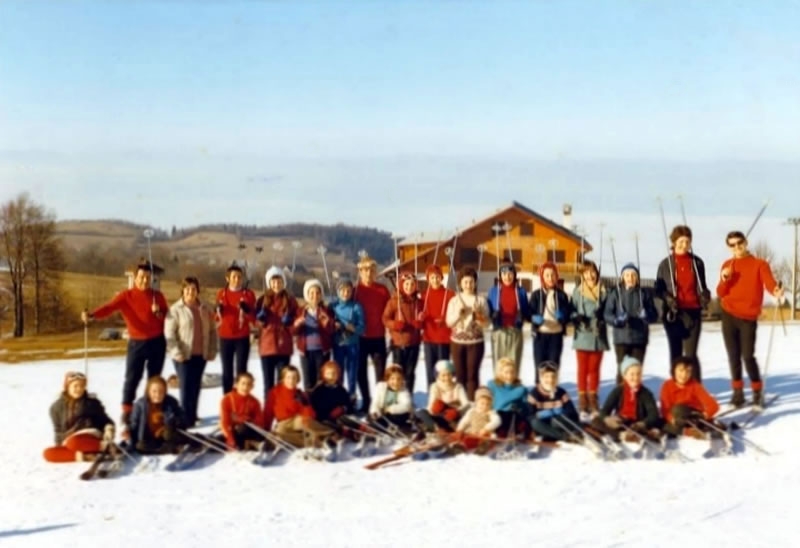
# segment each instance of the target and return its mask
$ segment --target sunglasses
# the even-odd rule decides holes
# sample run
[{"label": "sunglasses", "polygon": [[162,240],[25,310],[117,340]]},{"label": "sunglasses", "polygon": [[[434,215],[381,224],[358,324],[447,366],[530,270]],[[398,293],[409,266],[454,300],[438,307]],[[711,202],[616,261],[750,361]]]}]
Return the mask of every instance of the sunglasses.
[{"label": "sunglasses", "polygon": [[728,247],[731,248],[740,247],[745,245],[745,241],[741,239],[731,242],[727,242]]}]

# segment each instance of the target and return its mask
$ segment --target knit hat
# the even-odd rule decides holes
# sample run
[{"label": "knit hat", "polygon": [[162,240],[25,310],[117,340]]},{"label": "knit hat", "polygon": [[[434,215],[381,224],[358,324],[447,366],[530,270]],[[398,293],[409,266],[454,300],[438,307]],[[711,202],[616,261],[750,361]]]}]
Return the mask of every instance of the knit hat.
[{"label": "knit hat", "polygon": [[75,381],[82,381],[85,385],[87,381],[85,374],[75,371],[68,371],[64,377],[63,388],[65,392],[71,383]]},{"label": "knit hat", "polygon": [[540,265],[538,272],[539,277],[541,286],[543,288],[545,287],[544,276],[544,272],[548,269],[552,269],[555,275],[556,284],[559,278],[559,275],[557,267],[555,263],[549,261]]},{"label": "knit hat", "polygon": [[639,275],[639,270],[635,264],[631,263],[626,263],[622,268],[620,274],[622,275],[627,270],[633,270],[636,274],[638,278]]},{"label": "knit hat", "polygon": [[437,373],[441,373],[445,371],[449,372],[451,375],[455,375],[455,367],[452,361],[444,359],[437,361],[435,365],[435,369]]},{"label": "knit hat", "polygon": [[396,364],[389,364],[386,368],[384,374],[384,381],[388,381],[390,377],[394,374],[398,373],[405,378],[404,375],[403,369],[400,365]]},{"label": "knit hat", "polygon": [[538,367],[540,375],[546,372],[551,372],[558,373],[559,369],[559,365],[552,361],[548,360],[541,363]]},{"label": "knit hat", "polygon": [[324,294],[323,289],[321,282],[317,279],[309,279],[304,283],[303,290],[303,295],[305,300],[308,301],[311,288],[314,287],[318,287],[321,294]]},{"label": "knit hat", "polygon": [[280,277],[283,281],[284,286],[286,286],[287,282],[285,274],[283,270],[277,266],[273,265],[266,271],[265,276],[265,280],[268,287],[269,287],[270,280],[276,277]]},{"label": "knit hat", "polygon": [[336,290],[339,291],[342,287],[347,286],[353,287],[354,285],[351,277],[347,274],[341,274],[337,281],[336,286]]},{"label": "knit hat", "polygon": [[623,358],[620,364],[620,374],[624,376],[626,372],[630,367],[635,366],[641,366],[641,362],[634,357],[627,355],[623,357]]},{"label": "knit hat", "polygon": [[430,277],[431,274],[438,274],[438,276],[443,278],[443,274],[441,269],[438,265],[434,264],[431,264],[426,268],[425,273],[426,279]]},{"label": "knit hat", "polygon": [[481,387],[476,390],[474,396],[474,401],[477,402],[481,398],[487,398],[491,401],[493,398],[491,391],[485,387]]},{"label": "knit hat", "polygon": [[414,293],[416,289],[416,280],[412,272],[404,271],[406,272],[400,272],[397,284],[398,290],[403,293],[406,293],[403,289],[403,284],[405,280],[411,280],[414,282],[414,286],[411,292],[407,293],[410,295]]}]

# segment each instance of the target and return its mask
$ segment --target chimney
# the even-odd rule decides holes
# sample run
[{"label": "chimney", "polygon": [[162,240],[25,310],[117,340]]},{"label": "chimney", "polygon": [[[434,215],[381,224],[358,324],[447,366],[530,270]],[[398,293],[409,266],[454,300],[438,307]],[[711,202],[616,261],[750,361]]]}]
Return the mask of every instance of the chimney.
[{"label": "chimney", "polygon": [[572,204],[564,204],[562,207],[563,220],[562,222],[563,226],[569,230],[572,230]]}]

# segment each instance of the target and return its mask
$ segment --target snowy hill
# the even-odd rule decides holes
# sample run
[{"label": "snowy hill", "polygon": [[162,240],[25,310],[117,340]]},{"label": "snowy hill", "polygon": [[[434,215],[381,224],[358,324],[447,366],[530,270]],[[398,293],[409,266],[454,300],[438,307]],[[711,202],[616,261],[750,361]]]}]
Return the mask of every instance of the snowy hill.
[{"label": "snowy hill", "polygon": [[[795,366],[800,347],[800,325],[794,324],[785,338],[777,327],[768,371],[767,392],[782,394],[775,405],[757,418],[744,435],[773,454],[767,457],[739,444],[737,456],[702,459],[706,442],[683,440],[680,447],[694,462],[642,461],[602,462],[579,446],[554,450],[549,457],[532,461],[496,461],[474,456],[405,464],[374,471],[364,470],[365,460],[350,459],[334,464],[299,461],[260,468],[233,456],[209,458],[202,468],[173,474],[162,469],[173,457],[161,457],[159,470],[125,475],[108,481],[80,482],[77,477],[87,464],[48,465],[40,452],[53,441],[47,408],[56,397],[65,371],[84,367],[82,360],[24,364],[0,368],[0,397],[5,409],[5,433],[0,451],[4,497],[0,498],[0,543],[3,547],[40,545],[61,546],[77,544],[141,547],[152,541],[165,546],[465,546],[515,545],[560,546],[706,546],[716,544],[743,546],[795,546],[793,529],[786,517],[800,489],[800,437],[800,375]],[[705,324],[700,351],[707,387],[724,402],[730,395],[727,361],[718,324]],[[113,418],[117,418],[124,365],[121,358],[91,359],[89,389],[99,395]],[[646,384],[656,392],[668,370],[666,342],[660,327],[654,327],[645,367]],[[201,417],[216,417],[221,390],[205,389],[201,397]],[[575,354],[567,349],[562,365],[562,383],[574,394]],[[611,352],[604,357],[601,397],[609,392],[615,370]],[[757,353],[763,370],[770,326],[761,324]],[[529,340],[524,353],[523,379],[528,386],[534,377]],[[260,391],[260,367],[255,351],[249,361]],[[416,403],[424,402],[424,373],[418,375]],[[482,382],[489,380],[490,361],[484,361]],[[219,363],[212,363],[207,370],[219,371]]]}]

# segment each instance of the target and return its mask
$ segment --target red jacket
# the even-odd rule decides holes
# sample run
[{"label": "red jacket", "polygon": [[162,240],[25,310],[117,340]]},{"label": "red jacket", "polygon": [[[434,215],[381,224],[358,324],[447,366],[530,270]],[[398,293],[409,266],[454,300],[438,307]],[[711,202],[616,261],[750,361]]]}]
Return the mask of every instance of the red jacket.
[{"label": "red jacket", "polygon": [[[219,318],[218,334],[220,338],[235,339],[249,337],[251,324],[255,322],[255,308],[256,300],[255,295],[250,289],[242,289],[235,291],[226,287],[218,291],[216,299],[217,314],[221,305],[221,314]],[[242,313],[240,322],[240,302],[245,304],[247,311]]]},{"label": "red jacket", "polygon": [[422,341],[437,344],[450,344],[451,330],[445,322],[446,311],[448,302],[455,294],[450,290],[441,287],[435,290],[429,287],[421,298],[423,311],[423,322],[422,326],[423,334]]},{"label": "red jacket", "polygon": [[[331,351],[335,329],[335,314],[327,305],[321,304],[318,307],[317,318],[319,325],[319,333],[321,341],[321,351],[326,352]],[[305,322],[307,310],[307,307],[298,307],[296,313],[292,328],[292,332],[296,335],[296,343],[298,352],[305,354],[307,347],[307,343],[308,329]]]},{"label": "red jacket", "polygon": [[727,281],[721,280],[717,287],[717,291],[722,309],[735,317],[747,320],[756,320],[761,313],[764,289],[771,293],[776,289],[777,283],[767,262],[753,255],[739,259],[730,259],[724,262],[721,270],[730,266],[732,271],[731,276]]},{"label": "red jacket", "polygon": [[299,415],[311,419],[315,418],[315,414],[310,404],[307,395],[301,390],[297,389],[290,389],[281,383],[272,388],[269,393],[264,408],[264,423],[267,430],[271,429],[273,421],[277,420],[279,422]]},{"label": "red jacket", "polygon": [[[126,324],[130,339],[137,340],[145,340],[163,336],[164,332],[164,321],[168,310],[168,306],[164,297],[160,291],[154,291],[150,289],[141,290],[134,288],[119,292],[109,303],[95,309],[91,314],[93,318],[102,319],[119,310]],[[154,314],[151,309],[154,297],[161,314]]]},{"label": "red jacket", "polygon": [[670,423],[672,419],[671,411],[674,406],[681,404],[702,412],[707,419],[711,418],[717,413],[719,406],[716,400],[706,390],[701,383],[694,379],[692,379],[684,386],[679,385],[674,379],[669,379],[663,383],[660,396],[662,417]]},{"label": "red jacket", "polygon": [[362,306],[365,318],[365,330],[362,337],[367,338],[385,338],[386,332],[382,319],[386,304],[391,298],[389,291],[385,286],[377,282],[367,286],[359,281],[354,290],[354,300]]},{"label": "red jacket", "polygon": [[[276,295],[272,290],[267,290],[266,294],[259,298],[256,304],[256,313],[259,329],[259,356],[266,356],[282,355],[291,356],[293,352],[293,336],[291,328],[297,315],[298,304],[295,298],[283,290]],[[284,315],[288,315],[289,322],[286,326],[283,320]]]},{"label": "red jacket", "polygon": [[416,319],[422,308],[422,304],[417,297],[416,292],[412,295],[406,295],[401,293],[399,309],[398,313],[398,297],[394,297],[387,302],[383,315],[383,323],[389,330],[392,344],[397,347],[403,347],[419,345],[421,340],[420,331],[422,323]]},{"label": "red jacket", "polygon": [[234,426],[250,422],[258,426],[264,426],[264,418],[262,413],[260,404],[256,398],[251,395],[243,396],[234,390],[224,396],[221,401],[220,408],[220,427],[224,435],[229,446],[236,447],[233,432]]}]

